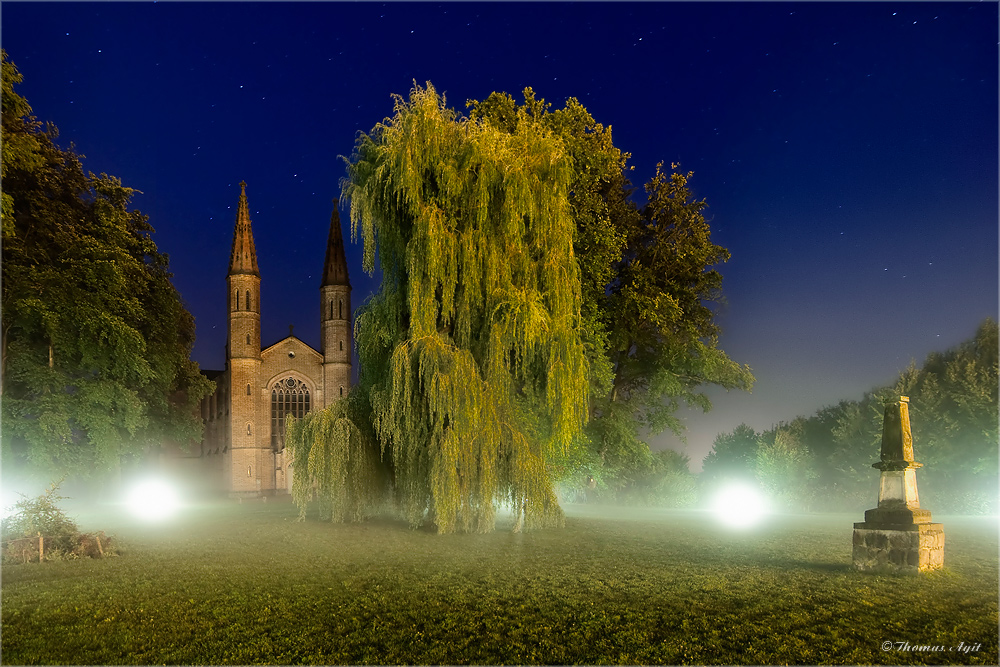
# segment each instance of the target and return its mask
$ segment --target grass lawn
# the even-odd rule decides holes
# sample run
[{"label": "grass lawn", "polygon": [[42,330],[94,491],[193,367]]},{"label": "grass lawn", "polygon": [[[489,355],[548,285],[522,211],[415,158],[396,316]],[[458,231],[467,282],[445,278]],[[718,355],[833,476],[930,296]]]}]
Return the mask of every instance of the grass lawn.
[{"label": "grass lawn", "polygon": [[[126,551],[118,558],[4,566],[2,574],[2,663],[7,664],[400,664],[572,664],[998,664],[998,528],[996,519],[942,518],[946,534],[945,571],[913,578],[859,574],[850,569],[852,523],[862,517],[835,515],[773,517],[763,528],[743,534],[724,531],[703,513],[636,510],[624,515],[587,506],[569,506],[565,529],[512,535],[502,520],[495,534],[438,536],[386,520],[351,526],[295,520],[297,511],[289,502],[193,506],[171,523],[151,529],[119,519],[80,517],[81,527],[115,532]],[[947,650],[964,644],[974,651]]]}]

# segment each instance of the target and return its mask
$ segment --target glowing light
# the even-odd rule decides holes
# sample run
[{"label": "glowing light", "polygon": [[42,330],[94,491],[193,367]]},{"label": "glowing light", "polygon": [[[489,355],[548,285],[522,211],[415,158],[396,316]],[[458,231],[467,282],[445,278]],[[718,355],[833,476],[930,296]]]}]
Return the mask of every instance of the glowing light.
[{"label": "glowing light", "polygon": [[742,529],[750,528],[760,522],[767,510],[766,501],[758,490],[747,484],[733,484],[721,490],[712,504],[712,509],[718,520],[728,527]]},{"label": "glowing light", "polygon": [[3,507],[0,507],[0,519],[5,519],[14,514],[16,510],[15,509],[15,501],[10,501],[5,496],[1,502]]},{"label": "glowing light", "polygon": [[178,496],[174,488],[162,480],[153,479],[140,482],[133,487],[127,498],[127,505],[130,511],[139,518],[152,521],[164,520],[174,515],[179,508],[180,504]]}]

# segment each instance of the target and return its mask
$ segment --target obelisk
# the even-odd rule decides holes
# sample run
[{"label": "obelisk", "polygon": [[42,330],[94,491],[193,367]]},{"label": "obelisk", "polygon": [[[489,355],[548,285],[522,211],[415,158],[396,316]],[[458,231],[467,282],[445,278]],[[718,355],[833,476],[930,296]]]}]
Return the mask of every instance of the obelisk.
[{"label": "obelisk", "polygon": [[913,443],[909,420],[908,397],[900,396],[898,400],[887,402],[885,407],[880,461],[872,465],[881,471],[879,489],[878,507],[865,511],[865,522],[854,523],[853,544],[853,564],[856,569],[867,571],[901,572],[914,574],[938,569],[943,566],[944,534],[941,523],[931,523],[931,511],[920,508],[915,471],[922,465],[914,460]]}]

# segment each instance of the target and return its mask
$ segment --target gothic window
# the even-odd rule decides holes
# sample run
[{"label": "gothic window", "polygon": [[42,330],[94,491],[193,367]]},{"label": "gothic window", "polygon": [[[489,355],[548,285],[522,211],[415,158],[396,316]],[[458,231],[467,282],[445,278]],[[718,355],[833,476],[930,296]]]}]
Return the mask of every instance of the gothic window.
[{"label": "gothic window", "polygon": [[251,310],[251,299],[250,292],[251,291],[247,290],[246,295],[246,308],[247,310]]},{"label": "gothic window", "polygon": [[342,351],[343,351],[343,340],[339,341],[339,350]]},{"label": "gothic window", "polygon": [[342,311],[342,307],[343,305],[342,300],[338,300],[338,319],[343,319]]},{"label": "gothic window", "polygon": [[250,396],[251,394],[251,384],[247,384],[247,395]]},{"label": "gothic window", "polygon": [[251,336],[252,335],[248,334],[246,336],[246,341],[247,345],[251,345]]},{"label": "gothic window", "polygon": [[310,409],[310,397],[309,390],[303,382],[290,377],[277,382],[272,389],[271,426],[271,443],[273,451],[282,451],[284,447],[284,438],[285,420],[289,415],[301,419]]},{"label": "gothic window", "polygon": [[235,305],[235,310],[239,310],[240,308],[240,293],[238,288],[235,293],[236,304]]},{"label": "gothic window", "polygon": [[332,320],[333,318],[333,302],[331,299],[329,306],[329,315],[328,319]]}]

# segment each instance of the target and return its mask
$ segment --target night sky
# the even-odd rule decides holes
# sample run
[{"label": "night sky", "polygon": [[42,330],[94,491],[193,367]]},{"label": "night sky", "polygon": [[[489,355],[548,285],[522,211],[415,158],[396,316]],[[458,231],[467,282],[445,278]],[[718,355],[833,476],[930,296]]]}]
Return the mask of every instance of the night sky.
[{"label": "night sky", "polygon": [[[392,96],[430,80],[455,108],[499,90],[516,95],[527,85],[557,107],[576,96],[600,123],[613,126],[615,144],[632,155],[634,185],[646,183],[660,160],[695,171],[692,187],[708,203],[714,241],[733,253],[722,269],[727,305],[720,310],[721,347],[758,377],[753,394],[713,392],[714,412],[689,416],[688,446],[664,435],[650,442],[688,452],[696,470],[716,435],[744,422],[760,430],[892,381],[908,363],[961,342],[998,309],[998,5],[994,3],[640,3],[470,4],[28,3],[2,3],[2,45],[26,79],[19,89],[39,118],[57,124],[62,147],[74,143],[88,171],[109,173],[140,192],[133,205],[150,216],[158,247],[169,255],[175,283],[198,325],[194,358],[207,370],[224,367],[225,280],[241,179],[246,181],[262,283],[262,334],[265,347],[288,335],[289,323],[307,344],[319,348],[319,282],[332,207],[356,136],[392,113]],[[361,238],[347,246],[355,309],[379,282],[361,272]]]}]

